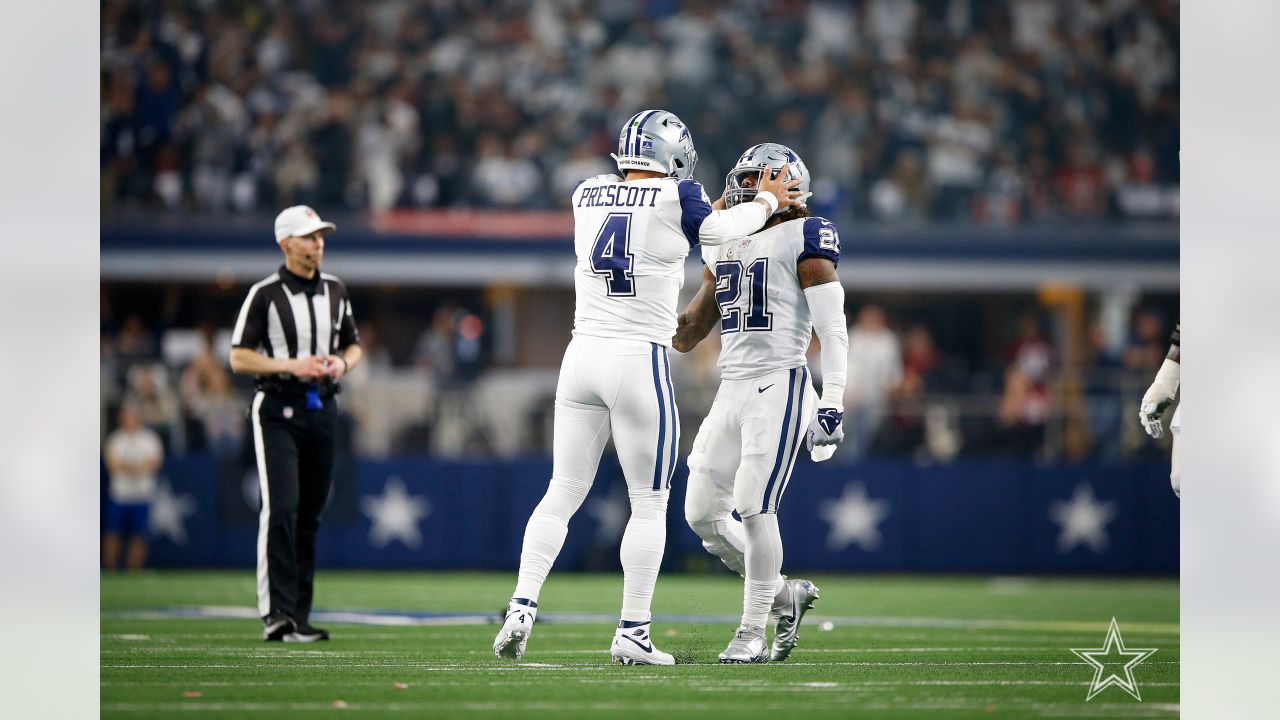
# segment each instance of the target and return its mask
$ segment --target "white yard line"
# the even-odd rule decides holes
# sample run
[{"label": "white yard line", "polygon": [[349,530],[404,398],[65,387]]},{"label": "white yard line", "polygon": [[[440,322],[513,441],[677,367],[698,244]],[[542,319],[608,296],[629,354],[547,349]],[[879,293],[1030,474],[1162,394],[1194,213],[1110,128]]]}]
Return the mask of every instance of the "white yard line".
[{"label": "white yard line", "polygon": [[[1098,621],[1060,621],[982,618],[870,616],[845,616],[809,614],[810,623],[832,622],[838,626],[871,627],[963,629],[970,630],[1017,630],[1059,633],[1089,633],[1106,630],[1110,623]],[[486,625],[496,621],[496,614],[483,612],[431,613],[349,610],[323,610],[312,613],[315,622],[336,622],[363,625],[400,627]],[[102,617],[108,619],[152,620],[182,618],[257,619],[257,609],[243,606],[195,606],[151,610],[103,612]],[[611,624],[617,622],[614,615],[591,613],[546,613],[539,616],[543,624],[570,623]],[[673,615],[655,614],[653,619],[656,624],[715,624],[736,623],[741,618],[730,615]],[[1124,625],[1126,632],[1178,634],[1178,623],[1132,622]]]}]

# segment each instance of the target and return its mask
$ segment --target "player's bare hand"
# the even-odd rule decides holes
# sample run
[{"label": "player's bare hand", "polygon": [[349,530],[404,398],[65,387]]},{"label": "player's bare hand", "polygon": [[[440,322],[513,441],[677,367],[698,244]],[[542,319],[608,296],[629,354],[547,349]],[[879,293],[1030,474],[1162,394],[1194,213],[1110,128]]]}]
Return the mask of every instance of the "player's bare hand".
[{"label": "player's bare hand", "polygon": [[676,333],[672,340],[672,347],[682,353],[686,353],[693,349],[697,344],[700,338],[696,337],[692,327],[692,323],[687,313],[682,313],[678,318],[678,325]]},{"label": "player's bare hand", "polygon": [[713,202],[711,206],[713,210],[723,210],[727,208],[726,201],[727,188],[718,199]]},{"label": "player's bare hand", "polygon": [[302,380],[316,380],[328,376],[329,368],[326,356],[310,356],[305,358],[299,358],[292,361],[290,373]]},{"label": "player's bare hand", "polygon": [[767,167],[762,169],[758,187],[759,192],[770,192],[777,198],[779,210],[789,207],[803,205],[808,193],[802,193],[798,188],[801,182],[798,177],[784,182],[781,178],[783,174],[781,168],[775,173],[772,168]]}]

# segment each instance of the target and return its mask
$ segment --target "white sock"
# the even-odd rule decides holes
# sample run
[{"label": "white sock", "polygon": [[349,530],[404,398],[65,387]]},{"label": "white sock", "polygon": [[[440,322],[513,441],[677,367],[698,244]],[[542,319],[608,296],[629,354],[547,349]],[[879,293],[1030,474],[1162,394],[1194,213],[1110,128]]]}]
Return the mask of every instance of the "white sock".
[{"label": "white sock", "polygon": [[526,527],[523,543],[517,585],[512,597],[537,601],[540,591],[565,540],[568,521],[580,506],[591,485],[590,478],[585,481],[553,477],[542,500],[535,509]]},{"label": "white sock", "polygon": [[742,619],[742,626],[764,627],[775,598],[785,583],[780,574],[783,556],[782,546],[776,513],[760,513],[743,519],[746,541],[746,570],[744,586],[744,609]]},{"label": "white sock", "polygon": [[623,535],[620,556],[624,572],[624,584],[621,620],[627,622],[643,622],[651,620],[651,601],[665,546],[666,532],[666,509],[669,491],[664,489],[658,491],[643,489],[629,489],[631,505],[631,516]]},{"label": "white sock", "polygon": [[561,549],[567,533],[567,522],[547,514],[535,514],[529,520],[524,538],[517,584],[512,597],[536,601],[553,564]]}]

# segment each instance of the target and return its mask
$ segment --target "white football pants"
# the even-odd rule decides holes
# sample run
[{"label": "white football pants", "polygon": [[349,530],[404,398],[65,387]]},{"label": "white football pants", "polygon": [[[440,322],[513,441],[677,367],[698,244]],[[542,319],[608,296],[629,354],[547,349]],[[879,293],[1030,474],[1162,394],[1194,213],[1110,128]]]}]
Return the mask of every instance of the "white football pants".
[{"label": "white football pants", "polygon": [[583,502],[594,480],[605,444],[611,436],[627,483],[632,512],[621,544],[621,559],[624,570],[623,621],[649,621],[652,594],[665,545],[667,500],[678,447],[679,425],[666,347],[641,341],[575,336],[568,346],[561,367],[555,405],[552,478],[545,496],[535,509],[526,528],[517,588],[514,597],[535,601],[567,534],[567,523]]},{"label": "white football pants", "polygon": [[686,519],[709,551],[722,559],[729,568],[745,576],[745,536],[742,524],[731,516],[735,509],[742,518],[776,511],[812,417],[816,415],[816,396],[805,367],[781,370],[748,380],[723,380],[708,415],[700,427],[689,460],[690,473],[685,506]]}]

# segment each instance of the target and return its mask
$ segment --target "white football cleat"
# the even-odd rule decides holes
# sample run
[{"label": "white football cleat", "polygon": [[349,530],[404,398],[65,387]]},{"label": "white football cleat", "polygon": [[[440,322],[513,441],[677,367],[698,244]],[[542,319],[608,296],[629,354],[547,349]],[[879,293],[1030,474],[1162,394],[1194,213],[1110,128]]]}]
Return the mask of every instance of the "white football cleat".
[{"label": "white football cleat", "polygon": [[649,632],[650,622],[639,623],[623,621],[616,630],[611,649],[611,654],[613,662],[625,665],[673,665],[677,663],[673,656],[657,649],[654,645]]},{"label": "white football cleat", "polygon": [[518,660],[523,657],[536,615],[537,602],[514,597],[509,603],[503,626],[494,640],[493,649],[495,656]]}]

